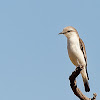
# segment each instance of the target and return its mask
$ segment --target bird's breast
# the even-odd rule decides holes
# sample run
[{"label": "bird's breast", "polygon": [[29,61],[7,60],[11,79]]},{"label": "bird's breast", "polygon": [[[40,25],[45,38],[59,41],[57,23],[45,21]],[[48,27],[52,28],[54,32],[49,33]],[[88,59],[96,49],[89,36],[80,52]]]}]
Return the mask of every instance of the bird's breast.
[{"label": "bird's breast", "polygon": [[73,44],[69,43],[67,46],[68,52],[69,57],[71,61],[75,66],[79,66],[79,64],[84,65],[85,63],[84,57],[80,48],[78,44]]}]

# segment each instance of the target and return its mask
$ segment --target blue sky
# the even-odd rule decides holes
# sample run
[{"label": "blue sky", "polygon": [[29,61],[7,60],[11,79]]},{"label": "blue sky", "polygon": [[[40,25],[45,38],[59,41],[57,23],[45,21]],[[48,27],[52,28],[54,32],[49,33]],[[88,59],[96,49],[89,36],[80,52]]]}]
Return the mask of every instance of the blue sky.
[{"label": "blue sky", "polygon": [[0,3],[0,100],[66,100],[70,99],[71,100],[79,100],[73,93],[70,87],[69,78],[70,74],[75,70],[75,66],[70,62],[67,51],[67,41],[66,37],[62,35],[57,34],[62,31],[63,28],[67,26],[71,26],[75,27],[78,31],[80,36],[84,42],[86,47],[87,52],[88,64],[88,71],[90,79],[89,82],[91,90],[90,93],[85,93],[83,84],[80,74],[77,79],[77,83],[83,93],[88,97],[92,97],[93,93],[97,92],[97,100],[100,100],[100,71],[99,73],[100,67],[100,39],[100,1],[98,0],[86,0],[82,1],[78,0],[1,0]]}]

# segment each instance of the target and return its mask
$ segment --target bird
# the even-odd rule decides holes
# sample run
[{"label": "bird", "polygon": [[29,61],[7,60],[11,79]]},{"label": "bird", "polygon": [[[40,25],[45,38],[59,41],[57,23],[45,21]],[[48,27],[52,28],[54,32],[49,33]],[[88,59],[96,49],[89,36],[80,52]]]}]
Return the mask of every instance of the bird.
[{"label": "bird", "polygon": [[80,38],[78,33],[76,29],[74,27],[70,26],[66,27],[65,27],[62,32],[58,33],[60,34],[64,34],[67,38],[67,48],[69,57],[71,61],[76,67],[76,68],[80,66],[83,66],[83,68],[80,73],[81,73],[81,74],[83,81],[86,93],[87,92],[89,92],[90,91],[89,82],[88,83],[89,78],[87,70],[87,57],[84,43],[81,38]]}]

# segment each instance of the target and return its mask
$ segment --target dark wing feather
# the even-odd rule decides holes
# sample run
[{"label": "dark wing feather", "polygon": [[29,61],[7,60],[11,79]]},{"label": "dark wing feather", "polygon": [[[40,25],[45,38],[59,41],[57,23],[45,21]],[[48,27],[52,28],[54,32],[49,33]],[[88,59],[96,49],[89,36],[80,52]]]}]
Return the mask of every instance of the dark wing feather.
[{"label": "dark wing feather", "polygon": [[[85,47],[84,42],[83,43],[82,39],[79,38],[80,48],[84,56],[84,57],[86,64],[86,71],[88,79],[89,80],[87,69],[87,59]],[[83,47],[84,47],[84,48],[83,49]]]}]

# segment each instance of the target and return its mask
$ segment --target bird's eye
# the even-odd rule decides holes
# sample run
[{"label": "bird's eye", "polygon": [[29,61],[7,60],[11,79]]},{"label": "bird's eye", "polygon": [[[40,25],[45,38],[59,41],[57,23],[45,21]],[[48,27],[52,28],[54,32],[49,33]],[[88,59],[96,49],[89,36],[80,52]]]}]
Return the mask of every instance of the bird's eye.
[{"label": "bird's eye", "polygon": [[66,31],[69,32],[71,31]]}]

